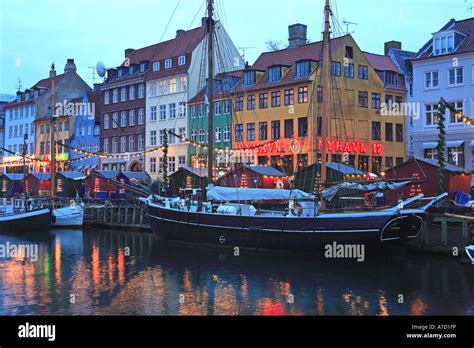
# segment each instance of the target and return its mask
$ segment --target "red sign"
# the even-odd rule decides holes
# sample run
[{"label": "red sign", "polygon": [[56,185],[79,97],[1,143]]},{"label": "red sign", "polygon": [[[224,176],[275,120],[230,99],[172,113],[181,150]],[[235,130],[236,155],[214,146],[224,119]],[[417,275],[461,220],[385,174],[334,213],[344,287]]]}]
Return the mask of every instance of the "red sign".
[{"label": "red sign", "polygon": [[[370,145],[362,142],[331,140],[326,140],[326,152],[331,153],[367,154],[378,156],[382,155],[384,149],[382,144],[378,143]],[[293,139],[287,139],[281,140],[255,147],[255,144],[249,143],[238,143],[238,148],[241,150],[252,150],[257,152],[257,154],[262,154],[282,152],[287,152],[300,153],[304,150],[302,144],[304,141],[298,137]],[[318,140],[318,151],[322,152],[322,140]]]}]

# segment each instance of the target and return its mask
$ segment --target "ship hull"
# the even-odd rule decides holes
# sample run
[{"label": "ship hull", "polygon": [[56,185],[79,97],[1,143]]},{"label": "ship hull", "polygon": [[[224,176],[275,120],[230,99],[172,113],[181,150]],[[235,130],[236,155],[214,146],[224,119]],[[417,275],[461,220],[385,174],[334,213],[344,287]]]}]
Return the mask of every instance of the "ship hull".
[{"label": "ship hull", "polygon": [[51,221],[51,211],[48,209],[41,209],[23,213],[11,215],[0,216],[0,232],[17,232],[30,231],[34,232],[39,231],[48,231],[50,227]]},{"label": "ship hull", "polygon": [[[172,241],[223,247],[297,252],[320,253],[324,251],[325,246],[332,243],[349,244],[380,245],[383,241],[383,236],[390,234],[390,241],[403,240],[416,237],[421,229],[423,218],[414,212],[409,213],[413,218],[402,220],[407,225],[394,231],[394,221],[400,215],[389,212],[338,214],[330,214],[312,218],[273,217],[226,215],[189,212],[166,208],[152,203],[149,207],[149,222],[153,231],[159,238]],[[395,237],[398,230],[399,238]]]},{"label": "ship hull", "polygon": [[51,227],[79,227],[83,226],[84,216],[84,203],[81,204],[59,208],[53,210],[53,217],[51,223]]}]

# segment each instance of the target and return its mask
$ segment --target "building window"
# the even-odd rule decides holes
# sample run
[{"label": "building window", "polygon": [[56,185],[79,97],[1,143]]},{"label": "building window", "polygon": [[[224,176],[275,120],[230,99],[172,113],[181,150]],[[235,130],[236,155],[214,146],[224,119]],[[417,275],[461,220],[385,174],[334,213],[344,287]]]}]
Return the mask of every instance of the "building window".
[{"label": "building window", "polygon": [[358,106],[364,108],[368,108],[368,92],[359,91],[358,94]]},{"label": "building window", "polygon": [[247,141],[255,141],[255,123],[248,123],[247,126]]},{"label": "building window", "polygon": [[346,46],[345,49],[345,57],[351,59],[353,59],[353,47],[351,46]]},{"label": "building window", "polygon": [[260,93],[259,96],[259,108],[262,109],[268,108],[268,93]]},{"label": "building window", "polygon": [[385,123],[385,140],[388,141],[393,141],[393,124],[391,123]]},{"label": "building window", "polygon": [[372,107],[373,109],[380,110],[381,106],[381,94],[379,93],[372,93]]},{"label": "building window", "polygon": [[139,84],[138,94],[138,98],[141,99],[143,99],[145,96],[145,85],[143,84]]},{"label": "building window", "polygon": [[176,163],[175,158],[176,157],[172,156],[168,158],[168,161],[169,173],[174,173],[176,170]]},{"label": "building window", "polygon": [[146,68],[146,63],[141,63],[140,66],[140,71],[141,73],[145,72]]},{"label": "building window", "polygon": [[296,77],[298,78],[302,77],[306,77],[310,75],[311,69],[311,62],[309,61],[300,61],[302,62],[297,62],[296,67]]},{"label": "building window", "polygon": [[267,140],[268,138],[268,127],[267,122],[260,122],[259,125],[259,140]]},{"label": "building window", "polygon": [[235,127],[235,138],[236,142],[243,142],[243,124],[237,124]]},{"label": "building window", "polygon": [[113,137],[112,140],[112,153],[117,153],[118,151],[118,142],[117,137]]},{"label": "building window", "polygon": [[255,110],[255,95],[248,95],[247,98],[247,110]]},{"label": "building window", "polygon": [[293,138],[294,134],[294,130],[293,125],[294,124],[293,119],[288,119],[284,121],[284,137],[287,138]]},{"label": "building window", "polygon": [[110,104],[110,93],[109,91],[105,91],[104,94],[104,104],[106,105]]},{"label": "building window", "polygon": [[122,87],[121,90],[121,102],[125,102],[126,101],[126,97],[127,93],[126,87]]},{"label": "building window", "polygon": [[450,111],[450,123],[462,123],[462,118],[458,118],[456,114],[457,112],[461,112],[463,115],[463,101],[456,101],[452,103],[450,103],[454,109],[455,107],[456,113],[454,113]]},{"label": "building window", "polygon": [[160,120],[166,120],[166,105],[160,105]]},{"label": "building window", "polygon": [[333,61],[331,71],[332,69],[332,75],[335,76],[341,76],[341,62],[335,61]]},{"label": "building window", "polygon": [[120,149],[121,153],[127,152],[126,151],[126,137],[124,136],[123,135],[120,139]]},{"label": "building window", "polygon": [[144,138],[145,137],[141,134],[139,134],[138,137],[138,151],[142,151],[144,148],[145,143]]},{"label": "building window", "polygon": [[270,67],[268,70],[268,82],[277,82],[281,80],[282,74],[282,67],[280,66],[276,66],[274,67]]},{"label": "building window", "polygon": [[214,115],[217,116],[222,114],[222,103],[218,101],[216,103],[215,101],[214,108]]},{"label": "building window", "polygon": [[393,96],[391,95],[386,95],[385,98],[386,107],[388,110],[392,110],[393,104]]},{"label": "building window", "polygon": [[429,72],[426,72],[425,75],[425,88],[434,88],[439,86],[439,75],[438,71],[433,71]]},{"label": "building window", "polygon": [[285,106],[294,105],[294,90],[292,89],[288,89],[284,91],[284,104]]},{"label": "building window", "polygon": [[70,121],[65,121],[64,124],[64,131],[69,131],[70,129]]},{"label": "building window", "polygon": [[427,126],[434,125],[438,124],[438,108],[437,104],[427,104],[426,106],[425,104],[426,111],[425,116],[426,124]]},{"label": "building window", "polygon": [[308,118],[306,117],[300,117],[302,118],[298,118],[298,136],[300,137],[304,137],[308,136]]},{"label": "building window", "polygon": [[158,61],[156,62],[154,62],[152,66],[152,70],[155,72],[160,70],[160,62]]},{"label": "building window", "polygon": [[121,114],[121,126],[122,128],[126,127],[127,124],[126,111],[122,111]]},{"label": "building window", "polygon": [[457,147],[448,147],[448,162],[451,164],[456,165],[462,167],[464,167],[464,146],[461,146]]},{"label": "building window", "polygon": [[178,65],[181,66],[185,65],[186,63],[186,56],[184,55],[180,56],[178,58]]},{"label": "building window", "polygon": [[272,136],[272,140],[275,140],[280,138],[280,122],[279,120],[277,121],[272,121],[271,126]]},{"label": "building window", "polygon": [[205,142],[205,136],[204,129],[199,129],[198,136],[198,142],[202,144]]},{"label": "building window", "polygon": [[391,72],[387,71],[386,73],[385,71],[385,83],[391,85],[397,86],[398,84],[398,77],[397,73],[393,72]]},{"label": "building window", "polygon": [[454,51],[454,35],[449,35],[447,36],[437,37],[433,39],[433,55],[437,55],[446,54]]},{"label": "building window", "polygon": [[130,86],[129,91],[129,100],[135,100],[135,86]]},{"label": "building window", "polygon": [[118,89],[114,89],[113,92],[113,101],[111,102],[115,103],[118,103]]},{"label": "building window", "polygon": [[175,134],[175,130],[174,128],[172,129],[168,129],[168,140],[170,145],[174,145],[176,140],[176,136],[173,134]]},{"label": "building window", "polygon": [[114,128],[114,129],[118,128],[119,123],[118,122],[118,114],[116,111],[114,114],[113,112],[112,124],[112,128]]},{"label": "building window", "polygon": [[129,151],[131,152],[135,151],[135,139],[134,135],[130,135],[129,138]]},{"label": "building window", "polygon": [[221,142],[222,140],[222,128],[220,127],[216,127],[215,130],[215,142]]},{"label": "building window", "polygon": [[403,124],[396,124],[396,141],[399,142],[404,142],[404,131]]},{"label": "building window", "polygon": [[308,101],[308,87],[306,86],[304,87],[299,87],[298,90],[298,103],[307,103]]},{"label": "building window", "polygon": [[[104,114],[104,129],[109,129],[110,127],[110,121],[109,114]],[[40,130],[41,131],[43,131],[42,127]],[[41,134],[43,134],[42,132]]]},{"label": "building window", "polygon": [[175,119],[176,117],[176,105],[175,103],[171,103],[170,105],[169,103],[169,118],[171,119]]},{"label": "building window", "polygon": [[[154,131],[150,131],[150,145],[152,146],[156,146],[157,144],[157,134],[156,130],[152,130]],[[161,137],[161,132],[160,135]]]},{"label": "building window", "polygon": [[182,91],[186,91],[187,89],[187,78],[186,76],[183,76],[179,77],[179,90]]},{"label": "building window", "polygon": [[243,98],[241,95],[240,97],[236,97],[235,101],[235,105],[236,111],[243,111]]},{"label": "building window", "polygon": [[108,153],[109,151],[109,138],[104,138],[103,143],[103,151],[104,153]]},{"label": "building window", "polygon": [[372,140],[381,140],[381,123],[379,122],[373,121],[372,124]]},{"label": "building window", "polygon": [[151,157],[150,160],[150,172],[152,173],[156,173],[156,168],[157,170],[156,164],[157,166],[156,159],[155,157]]},{"label": "building window", "polygon": [[184,142],[185,144],[186,132],[186,128],[184,127],[180,127],[178,130],[178,134],[180,138],[179,143],[183,144]]},{"label": "building window", "polygon": [[349,62],[346,66],[345,64],[345,77],[348,78],[354,78],[354,64],[350,63]]},{"label": "building window", "polygon": [[223,104],[224,106],[224,114],[230,114],[231,112],[231,102],[230,100],[226,100],[226,102],[225,100]]},{"label": "building window", "polygon": [[382,169],[382,157],[376,156],[372,156],[372,172],[375,174],[380,174],[380,173]]},{"label": "building window", "polygon": [[368,67],[364,65],[359,65],[358,78],[364,80],[368,80]]},{"label": "building window", "polygon": [[230,126],[225,126],[224,129],[223,141],[225,142],[229,142],[230,140]]},{"label": "building window", "polygon": [[169,91],[170,95],[172,93],[176,93],[177,91],[177,79],[175,78],[173,78],[169,80]]},{"label": "building window", "polygon": [[187,106],[186,102],[179,102],[179,112],[178,114],[180,118],[186,117]]},{"label": "building window", "polygon": [[136,110],[132,109],[129,112],[129,126],[131,127],[135,126],[135,111]]},{"label": "building window", "polygon": [[393,166],[393,157],[385,157],[385,167],[388,168],[392,168]]},{"label": "building window", "polygon": [[196,130],[192,130],[191,133],[191,140],[192,142],[196,142],[196,137],[197,135]]},{"label": "building window", "polygon": [[281,91],[275,91],[273,92],[272,93],[272,107],[279,107],[281,105],[280,92]]},{"label": "building window", "polygon": [[463,84],[463,67],[459,67],[457,68],[449,69],[449,85],[458,85]]},{"label": "building window", "polygon": [[138,108],[138,125],[143,125],[144,123],[144,108],[140,108],[139,110]]},{"label": "building window", "polygon": [[178,156],[178,168],[185,167],[186,165],[186,156]]},{"label": "building window", "polygon": [[255,85],[256,81],[256,72],[254,71],[248,71],[244,72],[244,86],[251,86]]}]

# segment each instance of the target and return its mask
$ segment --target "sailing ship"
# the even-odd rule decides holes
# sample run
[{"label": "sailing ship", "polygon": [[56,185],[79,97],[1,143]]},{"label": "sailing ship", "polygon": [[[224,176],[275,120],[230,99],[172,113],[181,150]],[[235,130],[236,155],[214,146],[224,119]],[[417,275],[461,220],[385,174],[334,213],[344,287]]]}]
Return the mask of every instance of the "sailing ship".
[{"label": "sailing ship", "polygon": [[[330,243],[351,243],[378,244],[382,242],[406,240],[417,237],[427,216],[427,209],[447,195],[445,194],[435,197],[421,207],[410,208],[411,204],[422,199],[420,195],[398,203],[392,207],[376,210],[333,212],[327,210],[325,200],[295,189],[288,190],[215,187],[211,184],[207,189],[207,202],[189,199],[166,199],[155,203],[152,198],[147,199],[149,222],[154,233],[160,238],[172,241],[242,248],[311,252],[322,251],[321,247]],[[331,41],[330,20],[331,11],[329,1],[326,0],[324,20],[322,73],[322,124],[321,135],[322,143],[319,180],[323,186],[326,182],[327,152],[326,143],[330,110],[329,100],[331,64],[331,58],[329,49]],[[207,0],[208,58],[207,100],[209,104],[208,119],[208,129],[214,129],[213,84],[213,0]],[[214,177],[214,138],[209,135],[207,161],[209,179]],[[257,209],[252,202],[274,203],[279,202],[289,202],[288,209],[278,210]]]}]

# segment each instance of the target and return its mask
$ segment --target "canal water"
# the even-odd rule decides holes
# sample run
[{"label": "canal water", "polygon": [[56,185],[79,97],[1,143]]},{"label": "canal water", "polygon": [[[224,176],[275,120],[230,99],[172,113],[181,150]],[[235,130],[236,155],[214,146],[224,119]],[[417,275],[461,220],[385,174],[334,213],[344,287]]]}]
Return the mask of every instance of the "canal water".
[{"label": "canal water", "polygon": [[21,254],[0,260],[0,315],[474,315],[474,267],[455,258],[415,254],[397,251],[389,256],[373,259],[360,263],[354,260],[309,259],[293,255],[243,252],[237,257],[230,251],[219,251],[194,247],[178,247],[156,240],[152,234],[93,229],[82,231],[58,230],[47,233],[18,236],[0,234],[0,245],[38,245],[38,254],[35,260]]}]

